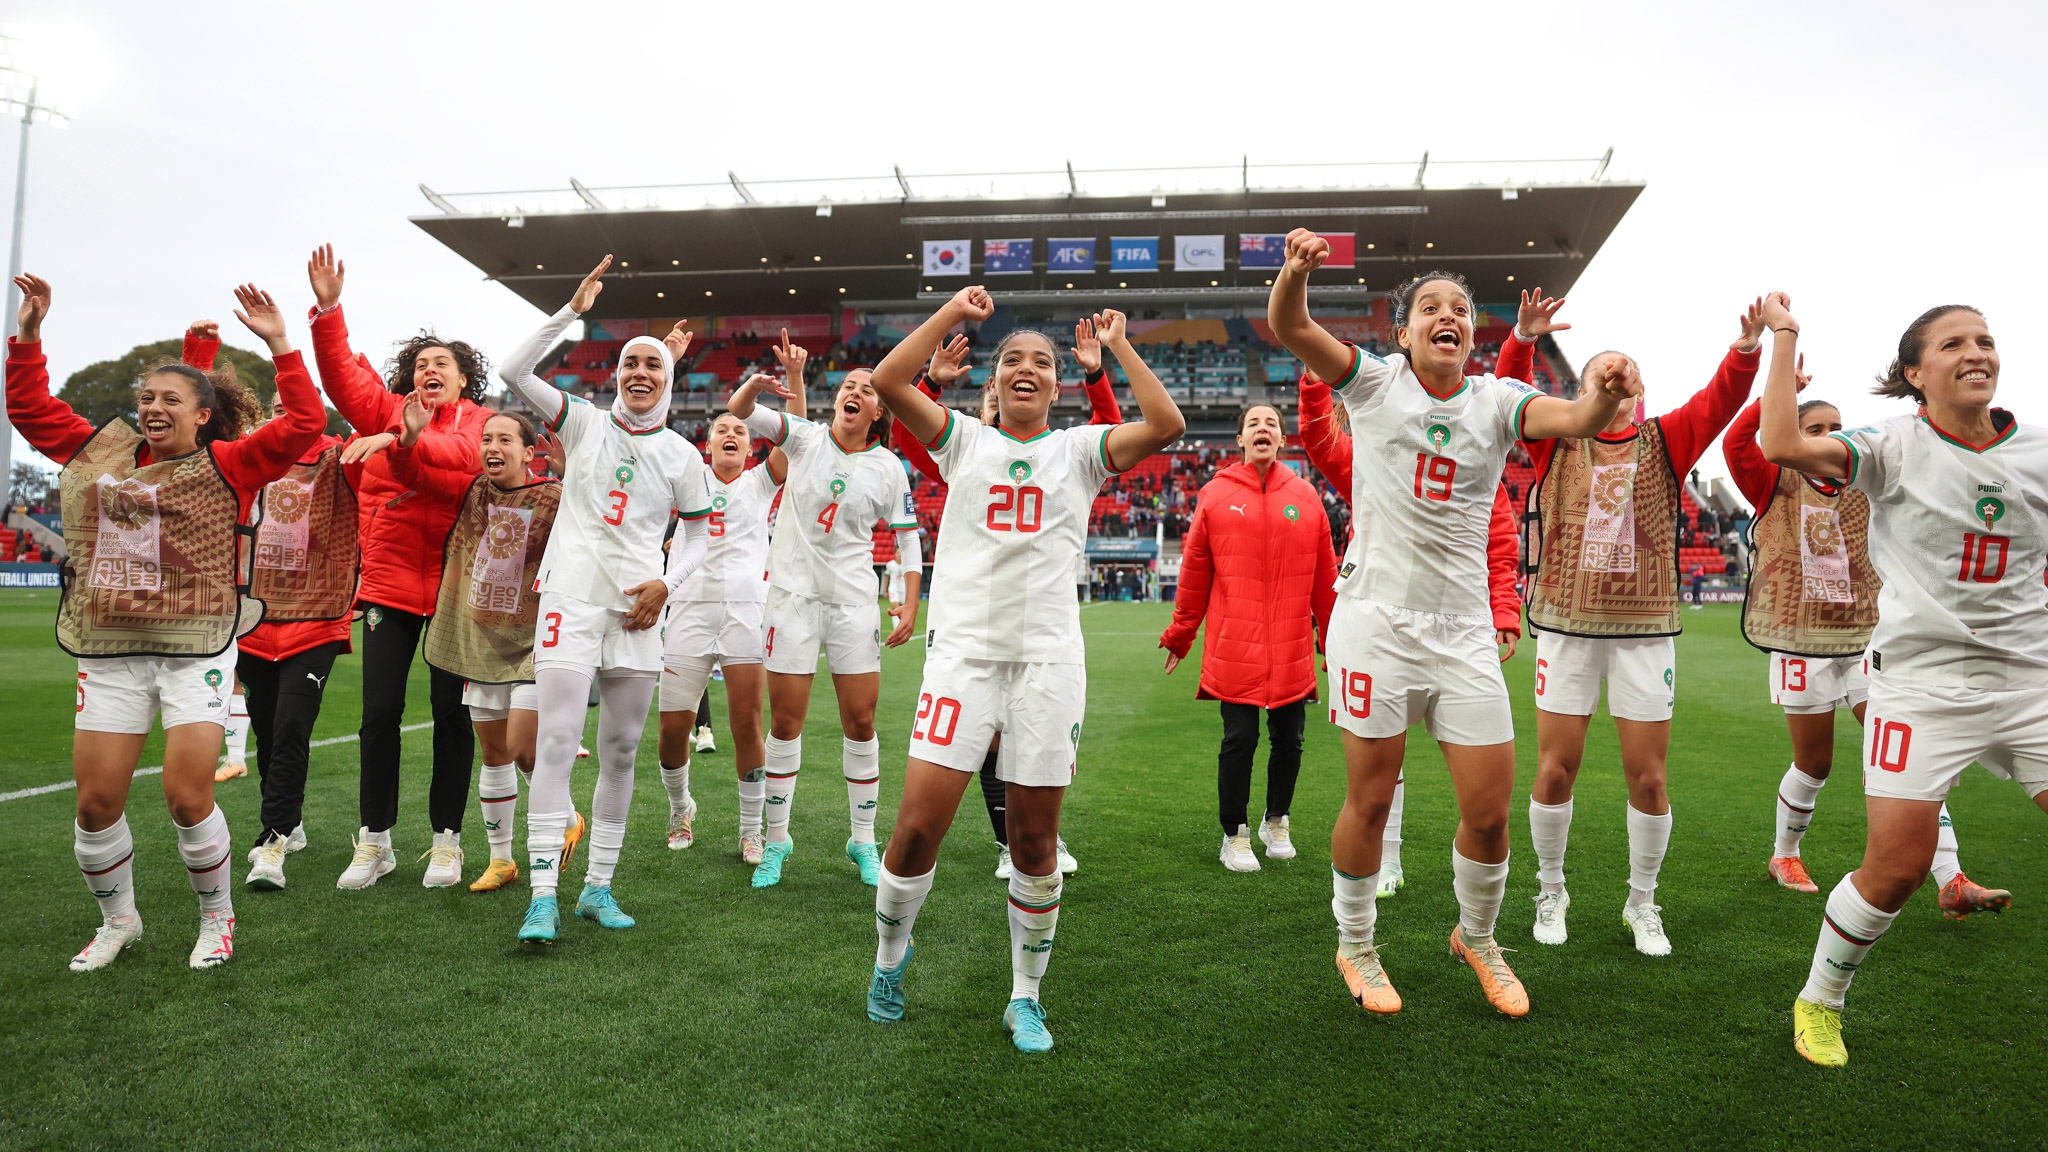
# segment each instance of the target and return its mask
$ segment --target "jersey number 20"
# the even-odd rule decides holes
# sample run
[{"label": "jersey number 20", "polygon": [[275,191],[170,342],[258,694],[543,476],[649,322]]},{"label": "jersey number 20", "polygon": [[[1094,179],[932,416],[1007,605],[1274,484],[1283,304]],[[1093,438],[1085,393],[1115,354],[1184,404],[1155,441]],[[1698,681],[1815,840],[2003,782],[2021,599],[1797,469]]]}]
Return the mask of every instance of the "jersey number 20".
[{"label": "jersey number 20", "polygon": [[[991,500],[987,510],[985,526],[992,531],[1037,532],[1041,526],[1044,494],[1041,488],[1033,486],[1014,488],[1004,485],[991,485],[989,492]],[[1010,514],[1006,519],[998,519],[998,513]]]}]

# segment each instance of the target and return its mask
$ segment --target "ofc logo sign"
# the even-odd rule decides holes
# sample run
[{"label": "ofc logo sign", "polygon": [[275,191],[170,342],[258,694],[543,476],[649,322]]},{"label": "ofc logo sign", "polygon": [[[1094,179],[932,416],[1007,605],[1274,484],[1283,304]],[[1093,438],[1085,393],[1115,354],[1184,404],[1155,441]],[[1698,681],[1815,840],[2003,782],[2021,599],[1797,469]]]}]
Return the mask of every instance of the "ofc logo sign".
[{"label": "ofc logo sign", "polygon": [[1223,235],[1176,236],[1175,265],[1177,271],[1219,271],[1225,268]]}]

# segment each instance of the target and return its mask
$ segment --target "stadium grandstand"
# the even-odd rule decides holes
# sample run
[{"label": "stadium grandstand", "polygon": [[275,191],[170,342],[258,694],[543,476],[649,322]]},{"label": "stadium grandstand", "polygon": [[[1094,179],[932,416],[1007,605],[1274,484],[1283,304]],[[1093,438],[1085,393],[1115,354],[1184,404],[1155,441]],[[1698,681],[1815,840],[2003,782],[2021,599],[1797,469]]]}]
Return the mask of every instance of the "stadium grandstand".
[{"label": "stadium grandstand", "polygon": [[[600,403],[624,341],[683,323],[699,337],[678,373],[674,425],[701,444],[706,421],[749,373],[776,370],[769,346],[783,331],[813,352],[806,388],[817,411],[849,370],[870,366],[961,285],[986,283],[997,301],[995,315],[970,335],[972,380],[987,380],[986,352],[1009,331],[1030,327],[1070,346],[1075,317],[1108,306],[1127,313],[1130,332],[1188,417],[1187,439],[1112,483],[1097,500],[1090,546],[1098,596],[1156,596],[1177,570],[1178,538],[1192,517],[1195,492],[1232,453],[1236,416],[1247,403],[1273,403],[1292,427],[1300,364],[1277,343],[1263,316],[1284,233],[1302,225],[1332,237],[1337,250],[1310,290],[1312,311],[1327,329],[1372,349],[1391,344],[1390,290],[1421,269],[1441,267],[1464,274],[1482,305],[1472,371],[1488,371],[1511,326],[1521,288],[1566,294],[1645,187],[1606,176],[1607,158],[1433,164],[1420,161],[1321,165],[1228,165],[1204,168],[909,175],[837,179],[598,187],[445,194],[420,186],[434,210],[411,221],[533,306],[552,313],[602,253],[618,259],[585,330],[544,357],[541,374]],[[1693,535],[1702,505],[1722,524],[1741,509],[1726,486],[1711,492],[1687,485],[1682,569],[1722,574],[1731,560],[1710,534]],[[1548,335],[1539,347],[1535,383],[1553,394],[1575,395],[1576,376]],[[912,476],[921,525],[936,539],[944,489]],[[1309,467],[1291,438],[1290,462],[1320,484],[1340,538],[1348,518],[1342,499]],[[1079,387],[1064,391],[1052,419],[1068,426],[1088,418]],[[1506,478],[1520,508],[1528,500],[1532,470],[1512,460]],[[894,545],[878,534],[877,563]]]}]

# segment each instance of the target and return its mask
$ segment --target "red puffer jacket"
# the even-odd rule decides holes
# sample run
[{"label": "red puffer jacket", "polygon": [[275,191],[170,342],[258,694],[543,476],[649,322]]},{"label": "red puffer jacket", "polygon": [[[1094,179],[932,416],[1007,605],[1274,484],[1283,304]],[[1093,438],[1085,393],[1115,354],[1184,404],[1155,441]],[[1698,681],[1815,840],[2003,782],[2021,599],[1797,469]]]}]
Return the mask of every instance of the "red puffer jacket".
[{"label": "red puffer jacket", "polygon": [[1272,708],[1304,700],[1316,687],[1315,639],[1326,627],[1334,599],[1335,561],[1329,524],[1316,489],[1284,464],[1275,463],[1264,476],[1241,460],[1226,467],[1200,490],[1195,518],[1185,539],[1173,618],[1159,645],[1184,658],[1205,617],[1208,630],[1197,697]]},{"label": "red puffer jacket", "polygon": [[[396,477],[384,452],[366,460],[358,486],[362,572],[357,603],[375,604],[419,615],[433,614],[441,576],[443,546],[457,509],[425,499]],[[333,405],[361,436],[399,431],[404,396],[390,391],[366,358],[352,352],[340,306],[325,313],[314,312],[312,319],[313,346],[323,388]],[[475,475],[481,472],[480,437],[488,412],[477,404],[461,398],[435,407],[429,426],[414,447],[414,455],[425,464]]]}]

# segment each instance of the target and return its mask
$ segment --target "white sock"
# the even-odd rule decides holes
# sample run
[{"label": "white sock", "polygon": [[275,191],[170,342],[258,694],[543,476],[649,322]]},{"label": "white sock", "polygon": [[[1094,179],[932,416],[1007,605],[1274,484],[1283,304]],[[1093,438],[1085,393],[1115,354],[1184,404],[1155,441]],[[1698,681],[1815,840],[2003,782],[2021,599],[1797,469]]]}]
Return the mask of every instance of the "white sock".
[{"label": "white sock", "polygon": [[1573,813],[1573,799],[1568,799],[1559,805],[1547,805],[1531,800],[1529,810],[1532,843],[1538,862],[1537,876],[1543,892],[1564,892],[1565,882],[1563,867]]},{"label": "white sock", "polygon": [[1872,946],[1890,926],[1898,913],[1887,913],[1868,903],[1855,888],[1852,873],[1843,877],[1830,894],[1807,982],[1800,994],[1801,999],[1839,1010],[1855,973]]},{"label": "white sock", "polygon": [[761,834],[763,827],[763,811],[766,791],[765,770],[757,769],[748,774],[749,778],[742,778],[737,781],[739,804],[739,830],[742,835],[750,833]]},{"label": "white sock", "polygon": [[231,763],[245,763],[249,723],[246,696],[234,695],[230,697],[229,718],[223,729],[227,760]]},{"label": "white sock", "polygon": [[1454,891],[1460,907],[1460,923],[1466,943],[1488,939],[1493,935],[1499,909],[1505,893],[1509,872],[1508,860],[1490,864],[1476,862],[1465,857],[1453,846],[1453,869]]},{"label": "white sock", "polygon": [[196,825],[188,828],[174,823],[181,856],[187,867],[192,887],[199,898],[202,912],[232,912],[229,865],[232,854],[230,831],[223,812],[217,805]]},{"label": "white sock", "polygon": [[689,763],[687,759],[681,767],[674,767],[664,764],[660,764],[660,774],[662,783],[668,795],[672,813],[681,813],[687,809],[689,801]]},{"label": "white sock", "polygon": [[364,843],[371,843],[387,849],[391,848],[392,844],[390,828],[380,831],[369,831],[365,828],[363,837]]},{"label": "white sock", "polygon": [[99,904],[104,919],[136,916],[136,909],[133,882],[133,839],[124,814],[106,829],[90,833],[74,823],[74,854],[89,889]]},{"label": "white sock", "polygon": [[1397,869],[1401,866],[1402,820],[1405,797],[1405,777],[1397,777],[1383,834],[1381,871],[1386,871],[1390,866]]},{"label": "white sock", "polygon": [[565,830],[573,817],[570,812],[534,812],[530,805],[528,819],[529,887],[534,897],[554,896],[558,885]]},{"label": "white sock", "polygon": [[486,832],[490,858],[494,860],[511,860],[518,787],[518,774],[514,764],[500,765],[483,765],[479,780],[479,804]]},{"label": "white sock", "polygon": [[1627,807],[1626,822],[1630,853],[1630,904],[1652,903],[1661,866],[1666,854],[1671,833],[1672,817],[1669,811],[1661,815],[1650,815],[1635,809],[1632,804]]},{"label": "white sock", "polygon": [[886,969],[893,969],[900,965],[911,938],[915,920],[932,886],[936,868],[916,877],[903,877],[892,874],[884,863],[877,886],[875,907],[878,936],[876,964]]},{"label": "white sock", "polygon": [[1930,871],[1938,885],[1945,885],[1961,873],[1958,852],[1958,843],[1953,830],[1950,814],[1944,801],[1939,812],[1938,840]]},{"label": "white sock", "polygon": [[1017,869],[1010,878],[1008,912],[1012,957],[1013,984],[1011,999],[1038,1000],[1040,983],[1048,965],[1058,919],[1063,884],[1061,873],[1057,869],[1049,876],[1027,876]]},{"label": "white sock", "polygon": [[1377,913],[1377,888],[1379,872],[1357,878],[1332,867],[1333,893],[1332,908],[1338,927],[1340,954],[1354,955],[1372,945]]},{"label": "white sock", "polygon": [[871,737],[866,742],[843,738],[843,772],[846,782],[850,815],[851,840],[862,843],[875,843],[874,825],[879,793],[878,738]]},{"label": "white sock", "polygon": [[793,797],[801,762],[802,735],[789,740],[781,740],[770,735],[766,740],[766,776],[765,825],[766,841],[783,842],[789,839],[788,833]]},{"label": "white sock", "polygon": [[594,819],[590,827],[590,841],[586,867],[586,884],[599,887],[610,887],[623,844],[626,825],[624,821]]},{"label": "white sock", "polygon": [[1799,857],[1801,839],[1810,825],[1818,794],[1826,782],[1826,778],[1814,778],[1793,765],[1782,778],[1777,795],[1774,855],[1780,857]]}]

